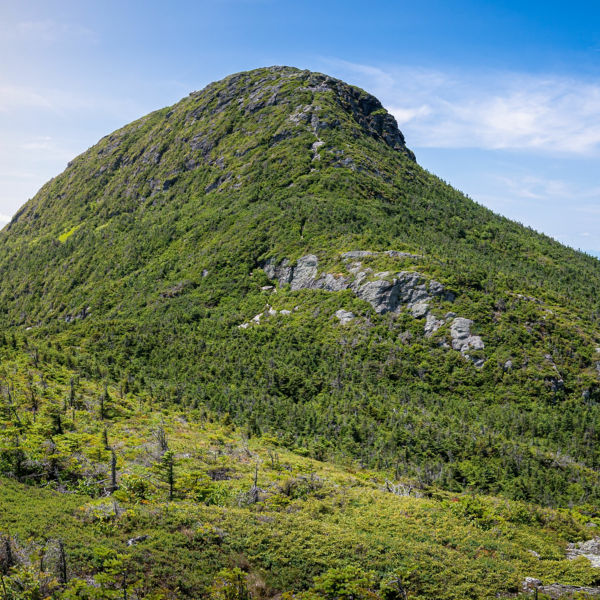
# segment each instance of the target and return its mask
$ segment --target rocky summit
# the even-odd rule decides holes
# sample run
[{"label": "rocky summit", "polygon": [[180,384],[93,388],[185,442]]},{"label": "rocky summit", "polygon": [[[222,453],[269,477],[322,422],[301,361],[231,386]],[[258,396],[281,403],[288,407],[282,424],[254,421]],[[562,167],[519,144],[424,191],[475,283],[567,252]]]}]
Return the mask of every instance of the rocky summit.
[{"label": "rocky summit", "polygon": [[519,593],[544,593],[553,597],[598,592],[595,527],[600,526],[600,402],[599,261],[491,212],[420,167],[391,114],[371,94],[329,76],[288,67],[270,67],[232,75],[111,133],[78,157],[28,201],[0,233],[0,499],[0,568],[7,598],[273,598],[277,597],[374,599],[515,597]]}]

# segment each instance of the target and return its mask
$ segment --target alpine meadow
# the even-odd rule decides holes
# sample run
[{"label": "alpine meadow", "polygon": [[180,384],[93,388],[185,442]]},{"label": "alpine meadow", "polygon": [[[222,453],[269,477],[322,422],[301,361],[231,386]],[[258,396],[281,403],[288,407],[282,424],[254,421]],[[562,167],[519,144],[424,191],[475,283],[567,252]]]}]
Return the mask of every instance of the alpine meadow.
[{"label": "alpine meadow", "polygon": [[42,599],[382,600],[600,596],[600,543],[594,538],[600,519],[600,261],[484,208],[420,166],[393,117],[370,93],[323,74],[286,67],[268,67],[232,75],[119,129],[73,160],[22,207],[0,234],[0,585],[3,600]]}]

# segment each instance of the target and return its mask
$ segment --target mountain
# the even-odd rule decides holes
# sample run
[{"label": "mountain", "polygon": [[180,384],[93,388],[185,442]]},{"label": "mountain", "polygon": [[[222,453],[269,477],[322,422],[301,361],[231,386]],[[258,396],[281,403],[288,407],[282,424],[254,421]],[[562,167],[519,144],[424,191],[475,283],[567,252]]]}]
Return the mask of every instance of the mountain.
[{"label": "mountain", "polygon": [[[598,577],[584,559],[565,560],[565,544],[587,538],[599,523],[600,405],[599,262],[484,208],[419,166],[392,116],[368,93],[328,76],[287,67],[272,67],[233,75],[114,132],[74,160],[21,209],[0,233],[0,320],[4,406],[0,472],[12,480],[5,484],[5,503],[16,503],[28,485],[85,495],[81,513],[60,512],[61,528],[81,582],[99,574],[114,577],[103,592],[140,597],[223,597],[243,579],[255,598],[310,589],[311,597],[479,597],[515,593],[526,574],[562,584],[593,585]],[[6,548],[50,526],[41,519],[34,532],[9,513],[0,524],[21,532]],[[148,536],[129,555],[114,549],[133,532]],[[177,582],[165,584],[170,554],[177,557]],[[37,492],[33,496],[41,508],[62,502]],[[306,536],[319,552],[313,555],[293,537]],[[201,564],[197,578],[184,565],[192,557]],[[338,591],[341,580],[359,582],[354,590]],[[90,499],[107,493],[124,506]],[[330,548],[330,544],[353,548],[346,558]],[[76,537],[77,523],[84,523],[88,543]],[[405,548],[393,541],[399,534],[412,538]],[[56,587],[68,594],[63,570]],[[118,573],[136,573],[119,587]],[[161,566],[150,572],[148,555]],[[231,568],[211,582],[219,567]],[[346,538],[347,528],[363,532]]]}]

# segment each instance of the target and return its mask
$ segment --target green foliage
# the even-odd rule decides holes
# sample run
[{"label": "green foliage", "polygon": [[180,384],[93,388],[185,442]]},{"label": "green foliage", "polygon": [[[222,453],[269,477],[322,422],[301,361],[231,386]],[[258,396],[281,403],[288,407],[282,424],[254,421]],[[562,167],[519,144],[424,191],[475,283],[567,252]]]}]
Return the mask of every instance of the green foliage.
[{"label": "green foliage", "polygon": [[[267,598],[283,592],[286,598],[482,598],[516,594],[525,575],[580,585],[598,583],[595,571],[583,560],[565,561],[565,543],[587,538],[600,517],[599,261],[489,212],[419,167],[401,142],[386,111],[366,93],[338,82],[330,90],[317,75],[291,69],[270,69],[235,75],[105,137],[44,187],[0,234],[0,501],[0,523],[20,559],[3,570],[7,598]],[[381,315],[348,291],[274,289],[261,266],[269,258],[279,261],[316,253],[323,272],[350,276],[343,251],[407,251],[407,256],[372,255],[360,260],[374,272],[417,271],[444,284],[456,299],[431,301],[436,316],[452,312],[473,319],[473,331],[485,341],[480,370],[449,347],[449,324],[426,338],[422,321],[405,312]],[[57,539],[65,547],[69,577],[56,569]],[[342,307],[357,317],[342,327],[334,314]],[[260,324],[238,328],[265,312]]]},{"label": "green foliage", "polygon": [[237,567],[233,569],[224,569],[219,572],[211,587],[209,597],[213,600],[250,600],[250,595],[246,581],[246,575]]},{"label": "green foliage", "polygon": [[374,583],[374,573],[366,573],[359,568],[348,565],[342,568],[338,568],[330,569],[321,575],[316,577],[313,586],[312,591],[319,597],[334,600],[340,599],[345,600],[369,600],[377,597],[372,590]]}]

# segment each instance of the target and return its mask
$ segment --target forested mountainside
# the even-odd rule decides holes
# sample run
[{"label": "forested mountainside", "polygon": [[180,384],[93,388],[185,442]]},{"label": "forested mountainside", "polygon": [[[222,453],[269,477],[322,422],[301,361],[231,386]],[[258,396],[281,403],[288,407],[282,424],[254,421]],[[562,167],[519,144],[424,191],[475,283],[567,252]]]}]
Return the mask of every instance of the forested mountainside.
[{"label": "forested mountainside", "polygon": [[297,591],[307,597],[458,598],[516,594],[525,576],[540,578],[541,592],[556,595],[574,590],[542,587],[552,583],[593,586],[600,578],[585,557],[567,561],[567,546],[590,537],[599,523],[600,407],[599,262],[482,207],[420,167],[393,118],[372,95],[325,75],[282,66],[233,75],[116,131],[78,157],[29,201],[0,233],[0,334],[2,410],[0,465],[6,506],[30,497],[35,518],[22,509],[6,510],[0,523],[7,531],[0,561],[14,598],[31,583],[58,597],[268,597]]}]

